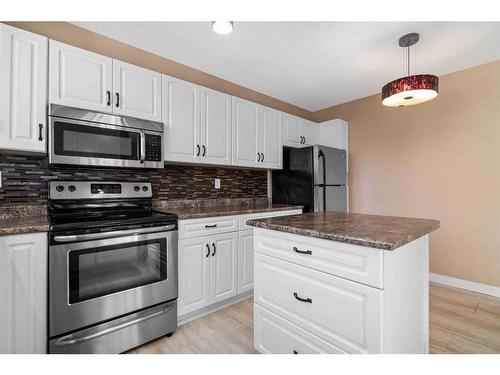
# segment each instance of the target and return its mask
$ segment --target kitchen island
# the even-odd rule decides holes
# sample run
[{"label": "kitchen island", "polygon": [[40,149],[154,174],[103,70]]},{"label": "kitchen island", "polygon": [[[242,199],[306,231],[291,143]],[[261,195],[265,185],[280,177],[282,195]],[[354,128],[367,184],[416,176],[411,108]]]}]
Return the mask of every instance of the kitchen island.
[{"label": "kitchen island", "polygon": [[327,212],[247,221],[254,228],[254,347],[260,353],[428,353],[429,311],[428,287],[429,283],[429,233],[439,228],[439,222],[435,220]]}]

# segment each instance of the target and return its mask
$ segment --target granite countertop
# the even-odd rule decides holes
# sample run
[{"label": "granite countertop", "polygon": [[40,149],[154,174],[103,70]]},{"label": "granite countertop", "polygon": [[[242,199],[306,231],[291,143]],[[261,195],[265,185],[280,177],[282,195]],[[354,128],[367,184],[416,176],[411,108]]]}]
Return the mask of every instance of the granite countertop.
[{"label": "granite countertop", "polygon": [[0,236],[9,235],[30,233],[41,232],[48,232],[49,226],[47,216],[33,216],[29,217],[13,217],[0,219]]},{"label": "granite countertop", "polygon": [[273,218],[248,220],[247,224],[256,227],[330,240],[387,250],[393,250],[433,231],[440,227],[440,222],[436,220],[400,217],[331,212],[319,212]]},{"label": "granite countertop", "polygon": [[265,212],[282,211],[300,209],[304,206],[292,205],[271,204],[267,203],[256,203],[258,204],[222,205],[214,207],[175,207],[171,208],[155,207],[156,210],[162,212],[169,212],[174,213],[178,216],[178,220],[197,219],[211,217],[237,215]]}]

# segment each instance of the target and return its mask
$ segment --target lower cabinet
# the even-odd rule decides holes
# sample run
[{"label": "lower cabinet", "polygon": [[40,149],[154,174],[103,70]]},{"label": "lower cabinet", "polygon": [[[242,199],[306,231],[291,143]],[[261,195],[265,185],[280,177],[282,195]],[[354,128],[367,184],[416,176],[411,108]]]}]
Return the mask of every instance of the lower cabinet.
[{"label": "lower cabinet", "polygon": [[179,286],[178,315],[181,316],[234,296],[238,293],[237,282],[237,232],[231,232],[209,236],[187,239],[179,241]]},{"label": "lower cabinet", "polygon": [[34,353],[46,353],[47,337],[47,233],[33,233],[28,234],[5,236],[0,236],[0,354],[17,353],[29,354]]},{"label": "lower cabinet", "polygon": [[239,231],[238,238],[238,293],[242,293],[253,289],[254,271],[254,249],[253,230],[251,229]]}]

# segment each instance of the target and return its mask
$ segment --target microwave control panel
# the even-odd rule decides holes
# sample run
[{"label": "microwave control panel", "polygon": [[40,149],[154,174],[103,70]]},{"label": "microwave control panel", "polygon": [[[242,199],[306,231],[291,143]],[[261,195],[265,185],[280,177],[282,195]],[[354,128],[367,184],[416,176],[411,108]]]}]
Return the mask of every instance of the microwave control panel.
[{"label": "microwave control panel", "polygon": [[162,147],[161,136],[157,135],[149,134],[145,135],[146,144],[145,161],[162,161]]}]

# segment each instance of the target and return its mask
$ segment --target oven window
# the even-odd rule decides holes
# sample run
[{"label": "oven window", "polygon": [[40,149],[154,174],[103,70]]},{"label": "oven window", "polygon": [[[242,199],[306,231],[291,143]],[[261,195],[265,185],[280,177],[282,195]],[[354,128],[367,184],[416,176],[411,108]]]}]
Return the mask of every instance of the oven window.
[{"label": "oven window", "polygon": [[54,124],[54,151],[56,155],[69,156],[134,160],[139,160],[140,134],[137,132],[132,132],[120,130],[103,128],[56,121]]},{"label": "oven window", "polygon": [[71,304],[110,294],[161,281],[167,278],[167,240],[163,238],[118,245],[98,247],[94,248],[69,252],[69,303]]}]

